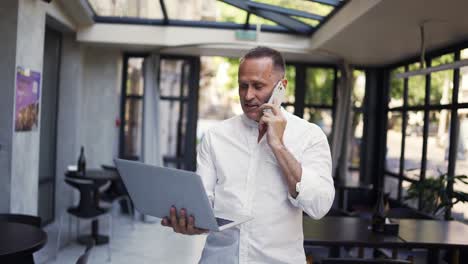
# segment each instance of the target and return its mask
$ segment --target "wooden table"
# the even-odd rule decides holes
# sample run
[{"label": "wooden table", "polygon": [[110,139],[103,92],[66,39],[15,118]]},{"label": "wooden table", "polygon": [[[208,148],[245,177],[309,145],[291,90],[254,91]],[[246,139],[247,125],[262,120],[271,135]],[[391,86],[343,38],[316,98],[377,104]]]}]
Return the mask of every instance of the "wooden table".
[{"label": "wooden table", "polygon": [[32,259],[32,254],[42,248],[47,243],[47,235],[41,228],[30,225],[18,223],[0,221],[0,263],[22,263],[25,261]]},{"label": "wooden table", "polygon": [[[84,174],[74,171],[70,171],[66,173],[66,177],[82,180],[101,181],[113,181],[119,179],[119,175],[114,171],[95,169],[86,170],[86,173]],[[92,229],[90,235],[79,236],[78,240],[81,244],[88,245],[90,242],[90,240],[94,240],[97,245],[106,244],[109,242],[109,238],[107,235],[103,235],[99,234],[99,223],[97,219],[92,221]],[[93,193],[94,197],[94,206],[99,209],[100,197],[100,192],[96,191]]]}]

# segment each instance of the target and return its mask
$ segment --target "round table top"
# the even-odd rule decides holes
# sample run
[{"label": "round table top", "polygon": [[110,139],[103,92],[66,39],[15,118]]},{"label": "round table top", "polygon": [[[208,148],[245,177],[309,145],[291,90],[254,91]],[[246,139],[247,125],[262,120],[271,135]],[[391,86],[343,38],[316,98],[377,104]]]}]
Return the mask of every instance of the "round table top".
[{"label": "round table top", "polygon": [[65,176],[76,179],[99,180],[115,180],[119,179],[119,176],[117,172],[109,170],[95,169],[87,169],[85,174],[84,176],[81,172],[73,171],[68,171]]},{"label": "round table top", "polygon": [[24,224],[12,222],[0,221],[0,257],[6,257],[18,255],[24,255],[31,254],[39,250],[46,244],[47,240],[47,234],[41,228],[31,225]]}]

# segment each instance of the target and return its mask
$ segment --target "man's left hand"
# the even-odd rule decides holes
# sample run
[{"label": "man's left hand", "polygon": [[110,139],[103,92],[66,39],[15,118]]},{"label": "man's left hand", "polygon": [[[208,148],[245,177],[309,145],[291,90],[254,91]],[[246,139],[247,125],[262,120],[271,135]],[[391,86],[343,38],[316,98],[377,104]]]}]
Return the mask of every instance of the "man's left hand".
[{"label": "man's left hand", "polygon": [[[274,104],[266,104],[261,105],[259,110],[263,112],[263,116],[261,118],[259,122],[259,127],[262,128],[266,127],[267,139],[268,143],[271,148],[280,147],[283,145],[283,137],[287,122],[286,119],[281,112],[280,107]],[[271,112],[263,110],[270,109]]]}]

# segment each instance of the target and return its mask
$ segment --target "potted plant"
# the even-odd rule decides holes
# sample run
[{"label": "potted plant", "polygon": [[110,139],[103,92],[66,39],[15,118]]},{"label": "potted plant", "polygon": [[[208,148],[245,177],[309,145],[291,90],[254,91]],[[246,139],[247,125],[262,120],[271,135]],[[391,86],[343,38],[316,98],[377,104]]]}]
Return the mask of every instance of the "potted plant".
[{"label": "potted plant", "polygon": [[435,216],[441,216],[450,208],[454,205],[460,202],[464,203],[468,201],[468,193],[462,191],[452,190],[452,199],[449,198],[447,187],[447,183],[450,181],[457,182],[468,185],[468,175],[463,175],[449,176],[446,172],[435,178],[427,178],[411,184],[404,199],[406,200],[419,199],[421,194],[422,211],[426,213],[432,214]]}]

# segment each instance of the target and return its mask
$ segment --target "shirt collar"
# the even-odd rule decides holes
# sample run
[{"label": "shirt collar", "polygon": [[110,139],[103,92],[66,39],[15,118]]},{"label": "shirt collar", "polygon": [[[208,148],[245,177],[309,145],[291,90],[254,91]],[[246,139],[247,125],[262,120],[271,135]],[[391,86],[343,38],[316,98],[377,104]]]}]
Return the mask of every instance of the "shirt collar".
[{"label": "shirt collar", "polygon": [[258,122],[249,118],[249,116],[248,118],[244,112],[241,116],[241,121],[242,119],[243,124],[249,127],[254,128],[258,127]]},{"label": "shirt collar", "polygon": [[[247,117],[245,113],[244,112],[241,116],[242,122],[247,126],[252,128],[258,128],[258,122]],[[290,112],[287,112],[281,105],[280,110],[286,118],[288,118],[286,114]]]}]

